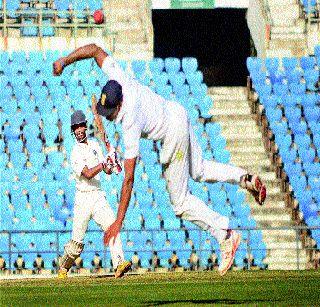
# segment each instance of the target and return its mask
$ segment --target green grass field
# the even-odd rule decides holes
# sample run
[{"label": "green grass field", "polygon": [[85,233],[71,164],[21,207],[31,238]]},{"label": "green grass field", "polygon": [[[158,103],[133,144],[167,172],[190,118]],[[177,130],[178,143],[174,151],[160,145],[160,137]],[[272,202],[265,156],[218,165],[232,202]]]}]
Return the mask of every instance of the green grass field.
[{"label": "green grass field", "polygon": [[119,280],[109,277],[78,277],[65,280],[48,279],[20,280],[9,280],[0,282],[0,306],[28,306],[32,305],[43,306],[53,305],[58,306],[184,306],[196,305],[200,306],[225,305],[229,304],[236,305],[268,305],[313,306],[320,305],[320,271],[303,271],[299,272],[289,271],[252,271],[248,272],[229,272],[223,279],[214,272],[194,272],[159,274],[131,275]]}]

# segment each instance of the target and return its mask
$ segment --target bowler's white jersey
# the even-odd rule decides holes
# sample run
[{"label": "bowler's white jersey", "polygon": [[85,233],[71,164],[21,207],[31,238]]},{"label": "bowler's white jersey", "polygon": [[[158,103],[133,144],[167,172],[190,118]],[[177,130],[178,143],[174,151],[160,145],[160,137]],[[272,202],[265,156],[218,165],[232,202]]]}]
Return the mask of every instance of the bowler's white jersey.
[{"label": "bowler's white jersey", "polygon": [[125,149],[124,157],[128,159],[136,157],[139,155],[139,141],[140,137],[143,137],[154,140],[162,140],[167,133],[168,125],[167,115],[168,111],[168,102],[162,97],[154,92],[148,87],[141,84],[124,72],[120,66],[112,57],[109,56],[105,58],[101,69],[107,74],[110,80],[115,80],[122,86],[123,96],[123,103],[119,113],[116,119],[116,123],[121,122]]}]

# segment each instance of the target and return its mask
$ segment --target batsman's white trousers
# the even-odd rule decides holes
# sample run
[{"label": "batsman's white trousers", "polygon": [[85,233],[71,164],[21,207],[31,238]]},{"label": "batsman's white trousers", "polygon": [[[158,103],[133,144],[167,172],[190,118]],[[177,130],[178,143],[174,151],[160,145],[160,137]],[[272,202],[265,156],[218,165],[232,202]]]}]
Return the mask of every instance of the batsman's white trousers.
[{"label": "batsman's white trousers", "polygon": [[[115,221],[115,216],[113,211],[107,201],[105,196],[105,192],[101,191],[91,191],[87,192],[77,191],[75,195],[74,216],[73,220],[72,239],[77,242],[82,243],[88,226],[88,224],[91,218],[98,224],[103,231],[107,230],[110,225]],[[114,244],[109,244],[111,256],[112,257],[113,267],[116,268],[118,264],[124,260],[124,257],[120,235],[118,235],[115,240]]]},{"label": "batsman's white trousers", "polygon": [[248,172],[238,167],[213,161],[205,160],[202,157],[202,151],[196,139],[192,126],[189,122],[186,110],[180,104],[169,102],[169,109],[168,122],[169,130],[163,141],[162,151],[160,157],[161,162],[165,165],[165,176],[170,197],[175,214],[183,219],[188,220],[205,230],[209,230],[212,235],[220,242],[225,239],[226,233],[229,223],[229,219],[212,210],[201,200],[191,194],[188,186],[188,182],[190,175],[195,181],[214,182],[240,182],[240,177]]}]

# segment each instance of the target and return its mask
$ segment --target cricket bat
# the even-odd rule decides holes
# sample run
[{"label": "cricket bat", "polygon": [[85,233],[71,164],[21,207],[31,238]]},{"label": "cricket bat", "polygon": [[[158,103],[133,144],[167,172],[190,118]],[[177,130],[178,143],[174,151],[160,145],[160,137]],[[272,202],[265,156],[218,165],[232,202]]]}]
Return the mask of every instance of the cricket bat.
[{"label": "cricket bat", "polygon": [[110,158],[111,158],[115,166],[114,167],[113,171],[115,174],[119,174],[122,170],[121,164],[120,163],[117,157],[116,151],[113,145],[111,144],[105,131],[101,116],[98,113],[96,108],[97,102],[96,96],[93,94],[91,99],[92,105],[92,110],[94,117],[94,121],[96,128],[98,132],[98,136],[100,139],[104,144],[107,150],[107,152],[111,154]]}]

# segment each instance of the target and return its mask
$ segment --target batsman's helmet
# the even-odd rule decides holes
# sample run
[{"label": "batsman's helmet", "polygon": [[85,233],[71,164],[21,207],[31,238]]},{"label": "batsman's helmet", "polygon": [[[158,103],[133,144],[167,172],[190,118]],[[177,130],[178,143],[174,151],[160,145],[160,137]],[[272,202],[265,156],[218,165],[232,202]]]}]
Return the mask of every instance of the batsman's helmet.
[{"label": "batsman's helmet", "polygon": [[82,110],[78,110],[74,112],[71,116],[71,131],[72,129],[75,125],[83,124],[86,124],[87,122],[85,115]]}]

